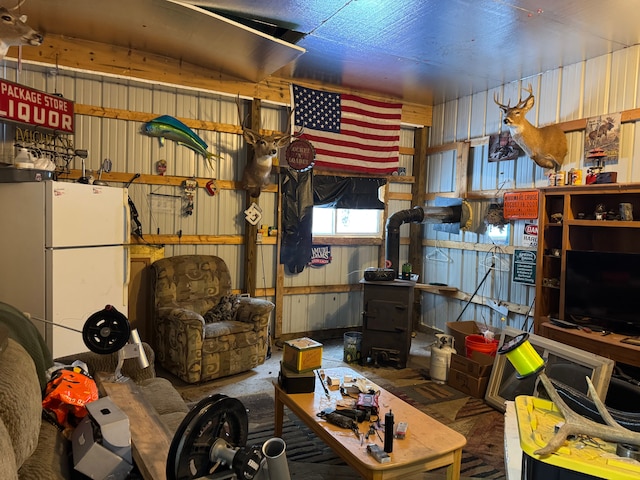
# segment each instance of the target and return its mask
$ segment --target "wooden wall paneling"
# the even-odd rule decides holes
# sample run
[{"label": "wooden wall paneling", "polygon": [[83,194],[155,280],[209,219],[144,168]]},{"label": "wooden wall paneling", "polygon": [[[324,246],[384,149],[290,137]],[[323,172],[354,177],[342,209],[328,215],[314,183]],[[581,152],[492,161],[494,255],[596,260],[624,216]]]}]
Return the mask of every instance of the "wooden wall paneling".
[{"label": "wooden wall paneling", "polygon": [[130,259],[130,276],[129,291],[128,318],[132,328],[137,328],[142,340],[154,346],[152,316],[153,308],[153,300],[152,279],[149,267],[152,263],[164,257],[164,247],[147,245],[132,245],[129,247]]}]

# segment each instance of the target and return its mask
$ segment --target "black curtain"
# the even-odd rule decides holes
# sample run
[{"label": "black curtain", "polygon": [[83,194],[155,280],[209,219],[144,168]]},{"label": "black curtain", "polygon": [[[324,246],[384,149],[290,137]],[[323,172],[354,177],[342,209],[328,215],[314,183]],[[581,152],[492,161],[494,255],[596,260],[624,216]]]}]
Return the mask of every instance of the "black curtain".
[{"label": "black curtain", "polygon": [[281,213],[282,221],[281,248],[280,262],[286,266],[291,274],[301,273],[311,259],[312,237],[313,201],[312,187],[313,181],[312,171],[300,172],[290,169],[286,169],[281,176],[282,208]]},{"label": "black curtain", "polygon": [[349,178],[333,176],[313,175],[312,169],[302,173],[289,169],[282,172],[281,177],[282,207],[281,215],[282,221],[282,236],[280,262],[286,266],[289,272],[294,274],[301,273],[311,259],[313,207],[318,206],[351,209],[383,209],[384,205],[378,198],[378,189],[385,184],[387,179],[371,178]]},{"label": "black curtain", "polygon": [[343,177],[322,175],[315,175],[313,179],[313,200],[314,206],[333,208],[356,209],[384,209],[384,204],[378,199],[378,191],[380,187],[386,184],[386,179],[382,178]]}]

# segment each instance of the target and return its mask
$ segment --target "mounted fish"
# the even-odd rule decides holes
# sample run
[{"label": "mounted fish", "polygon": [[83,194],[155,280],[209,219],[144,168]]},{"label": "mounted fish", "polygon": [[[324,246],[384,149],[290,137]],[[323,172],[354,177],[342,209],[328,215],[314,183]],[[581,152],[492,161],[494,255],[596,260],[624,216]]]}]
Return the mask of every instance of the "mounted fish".
[{"label": "mounted fish", "polygon": [[21,0],[15,7],[11,8],[0,6],[0,59],[4,58],[10,46],[19,46],[24,45],[39,46],[43,43],[44,37],[26,24],[27,19],[26,15],[17,16],[12,13],[16,10],[23,4],[25,0]]},{"label": "mounted fish", "polygon": [[173,117],[168,115],[162,115],[144,124],[141,129],[141,133],[153,137],[158,137],[161,145],[164,146],[164,139],[170,139],[190,149],[206,158],[212,171],[215,172],[215,168],[211,159],[212,157],[221,158],[220,156],[207,151],[208,145],[194,132],[190,128],[180,121]]}]

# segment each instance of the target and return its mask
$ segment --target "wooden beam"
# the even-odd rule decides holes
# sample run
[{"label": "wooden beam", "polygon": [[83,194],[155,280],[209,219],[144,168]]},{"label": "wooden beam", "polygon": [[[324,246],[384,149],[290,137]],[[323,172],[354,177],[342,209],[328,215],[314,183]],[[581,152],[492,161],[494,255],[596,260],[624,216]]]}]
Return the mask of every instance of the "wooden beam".
[{"label": "wooden beam", "polygon": [[[416,129],[414,140],[416,153],[413,160],[413,174],[416,180],[412,185],[411,198],[411,207],[424,206],[423,196],[426,191],[427,181],[427,157],[426,152],[428,145],[428,128]],[[424,235],[424,226],[421,224],[411,223],[409,237],[409,263],[411,263],[413,272],[422,275],[423,269],[423,258],[424,256],[422,242]],[[412,307],[412,326],[413,330],[417,330],[418,326],[421,322],[421,296],[417,294],[414,298],[414,304]]]},{"label": "wooden beam", "polygon": [[272,332],[272,336],[276,339],[280,338],[282,334],[282,329],[284,306],[284,276],[285,278],[284,265],[280,262],[282,247],[282,218],[281,214],[282,210],[282,194],[279,194],[277,198],[277,218],[278,238],[276,250],[275,266],[276,264],[275,273],[276,277],[275,282],[275,295],[274,332]]},{"label": "wooden beam", "polygon": [[[259,99],[279,104],[290,105],[290,85],[292,81],[306,87],[335,91],[339,93],[350,93],[384,101],[403,101],[395,97],[381,95],[377,93],[361,91],[317,81],[270,76],[258,83],[244,81],[222,74],[217,71],[184,62],[180,60],[131,49],[52,34],[47,34],[45,43],[39,47],[22,48],[21,58],[23,62],[36,62],[50,65],[53,68],[64,67],[107,74],[126,79],[138,79],[156,83],[158,82],[200,89],[208,91]],[[420,126],[431,126],[433,106],[408,103],[403,103],[401,121],[406,124]],[[19,59],[19,52],[17,47],[11,47],[5,58]]]},{"label": "wooden beam", "polygon": [[285,295],[306,295],[317,294],[340,293],[360,292],[362,289],[362,285],[358,284],[343,284],[333,285],[311,286],[285,287],[284,292]]},{"label": "wooden beam", "polygon": [[[194,177],[185,177],[179,176],[142,174],[135,180],[135,185],[143,184],[148,185],[156,185],[181,187],[186,178],[192,179]],[[113,172],[107,173],[103,172],[101,179],[106,182],[125,183],[131,181],[132,173],[120,172]],[[216,185],[219,190],[241,190],[241,182],[220,180],[216,180]],[[81,177],[81,170],[77,169],[72,169],[68,172],[62,172],[58,174],[58,178],[62,180],[71,180],[75,181]],[[204,188],[211,178],[203,178],[197,177],[196,180],[199,188]],[[262,191],[277,193],[277,186],[271,185]]]},{"label": "wooden beam", "polygon": [[[245,292],[252,296],[256,295],[255,294],[257,271],[257,237],[258,225],[253,225],[247,221],[245,224],[245,241],[244,270],[244,284]],[[254,97],[251,107],[250,122],[251,120],[251,130],[256,131],[260,131],[261,127],[261,100]],[[246,196],[246,208],[248,208],[254,203],[259,206],[259,197],[252,197],[247,191]],[[255,154],[252,146],[249,143],[247,155],[247,164],[252,161]],[[269,186],[277,188],[274,184]]]},{"label": "wooden beam", "polygon": [[[473,295],[461,291],[454,287],[435,286],[426,284],[416,284],[415,289],[422,292],[444,296],[457,299],[461,301],[488,306],[488,301],[489,299],[481,295]],[[509,312],[525,315],[530,311],[530,306],[517,304],[510,302],[500,301],[501,305],[506,307]],[[533,318],[533,311],[531,311],[531,315]]]},{"label": "wooden beam", "polygon": [[459,198],[463,198],[466,196],[468,189],[468,171],[469,155],[470,151],[469,142],[458,142],[456,150],[456,167],[455,192]]}]

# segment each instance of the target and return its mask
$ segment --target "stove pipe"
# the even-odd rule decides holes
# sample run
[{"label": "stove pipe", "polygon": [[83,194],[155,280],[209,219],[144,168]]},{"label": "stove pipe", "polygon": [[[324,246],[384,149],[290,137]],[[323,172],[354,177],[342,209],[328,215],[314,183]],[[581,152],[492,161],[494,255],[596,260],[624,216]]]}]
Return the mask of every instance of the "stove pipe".
[{"label": "stove pipe", "polygon": [[405,223],[460,223],[462,227],[467,223],[470,217],[470,210],[468,205],[464,202],[460,205],[442,207],[423,207],[417,206],[411,209],[399,211],[388,218],[386,226],[386,267],[394,270],[394,278],[397,278],[399,265],[400,230],[400,226]]}]

